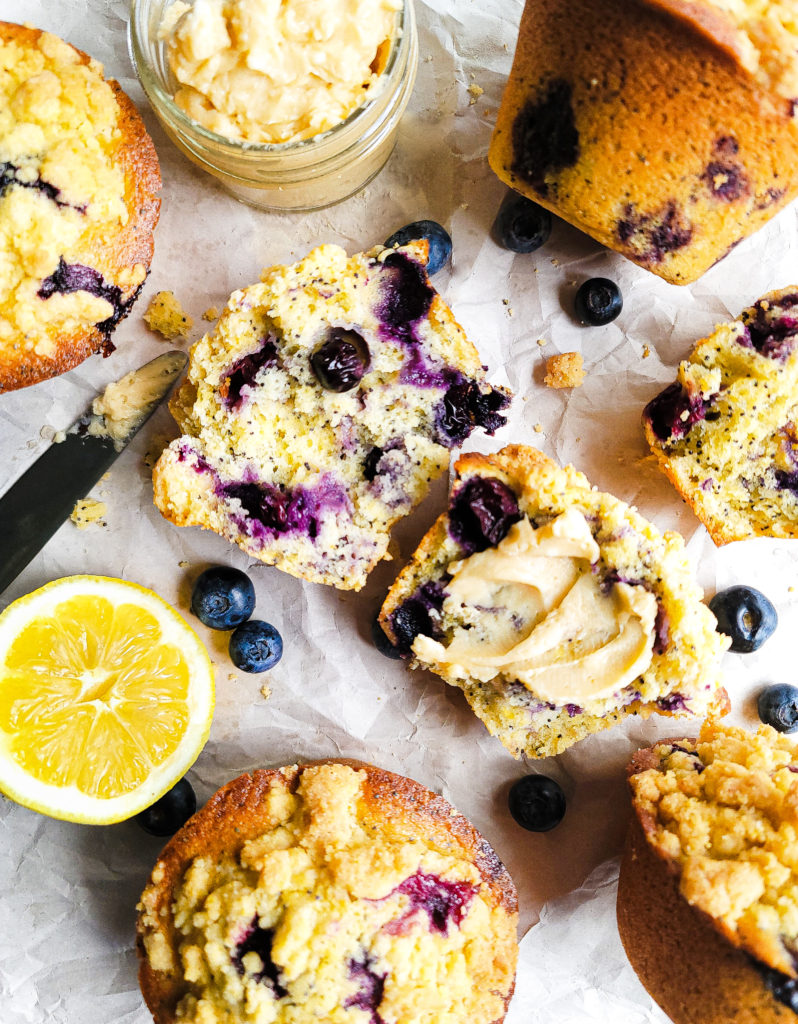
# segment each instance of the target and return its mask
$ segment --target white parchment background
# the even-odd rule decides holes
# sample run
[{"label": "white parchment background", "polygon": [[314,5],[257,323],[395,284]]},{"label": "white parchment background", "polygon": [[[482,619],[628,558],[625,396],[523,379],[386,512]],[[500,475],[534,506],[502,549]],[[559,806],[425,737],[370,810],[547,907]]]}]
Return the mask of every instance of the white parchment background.
[{"label": "white parchment background", "polygon": [[[143,98],[127,56],[125,0],[0,0],[0,17],[52,30],[99,59],[138,103],[159,151],[164,181],[154,264],[142,298],[114,335],[118,350],[107,360],[96,357],[59,379],[0,397],[0,490],[42,451],[53,431],[68,426],[104,384],[166,349],[140,319],[150,294],[171,288],[196,320],[190,341],[201,335],[203,311],[256,280],[263,265],[293,261],[318,242],[337,242],[352,251],[368,248],[408,221],[431,217],[449,227],[454,240],[454,264],[435,280],[492,370],[492,380],[510,383],[516,394],[509,425],[495,438],[478,442],[485,451],[519,440],[584,470],[595,484],[636,505],[661,528],[679,528],[707,592],[735,582],[754,582],[778,605],[781,627],[760,654],[725,658],[726,679],[737,722],[756,723],[751,696],[766,681],[794,682],[798,543],[756,540],[716,551],[695,518],[646,458],[638,420],[642,406],[672,374],[694,340],[771,288],[798,282],[796,208],[789,209],[690,288],[671,287],[558,222],[549,245],[533,255],[515,256],[492,243],[488,232],[504,190],[487,167],[486,154],[493,121],[512,56],[522,3],[518,0],[417,0],[422,57],[416,87],[394,155],[382,173],[360,196],[316,214],[276,215],[241,206],[182,158],[165,139]],[[632,750],[660,736],[684,733],[684,724],[666,719],[631,724],[587,740],[558,758],[533,765],[560,780],[570,801],[564,823],[548,835],[533,835],[516,827],[506,810],[506,790],[525,769],[489,737],[456,691],[377,654],[369,640],[369,622],[397,569],[384,563],[361,594],[346,596],[257,565],[216,536],[170,526],[153,507],[145,457],[175,434],[170,416],[160,410],[92,494],[108,503],[107,526],[80,531],[68,522],[0,600],[0,607],[52,579],[81,571],[123,577],[153,588],[185,614],[207,642],[217,666],[218,705],[209,743],[189,775],[202,802],[221,784],[247,769],[335,755],[363,758],[411,776],[449,798],[492,842],[519,886],[524,934],[517,990],[507,1023],[663,1021],[626,962],[614,925],[615,877],[626,816],[623,766]],[[133,937],[135,904],[161,844],[130,823],[99,829],[50,820],[3,800],[0,804],[0,1023],[13,1024],[145,1024],[150,1019],[138,994]],[[226,656],[224,640],[199,626],[187,611],[191,582],[203,567],[220,561],[249,570],[256,585],[258,616],[273,621],[285,634],[285,657],[266,678],[236,674]],[[614,325],[582,328],[569,315],[577,283],[596,274],[614,278],[623,289],[625,309]],[[551,391],[542,385],[544,356],[572,349],[583,353],[589,377],[578,391]],[[443,505],[442,484],[399,532],[403,560]]]}]

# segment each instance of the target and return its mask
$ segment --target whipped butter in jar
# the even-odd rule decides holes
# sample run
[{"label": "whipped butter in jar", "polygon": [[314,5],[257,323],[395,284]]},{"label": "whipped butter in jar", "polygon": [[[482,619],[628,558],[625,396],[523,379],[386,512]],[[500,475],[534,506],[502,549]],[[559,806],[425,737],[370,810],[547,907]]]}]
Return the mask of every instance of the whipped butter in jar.
[{"label": "whipped butter in jar", "polygon": [[412,0],[196,0],[191,4],[178,0],[131,0],[130,46],[143,87],[168,135],[189,158],[217,178],[238,198],[264,208],[288,210],[315,209],[341,200],[362,188],[382,167],[393,148],[400,118],[411,94],[417,63],[417,41]]}]

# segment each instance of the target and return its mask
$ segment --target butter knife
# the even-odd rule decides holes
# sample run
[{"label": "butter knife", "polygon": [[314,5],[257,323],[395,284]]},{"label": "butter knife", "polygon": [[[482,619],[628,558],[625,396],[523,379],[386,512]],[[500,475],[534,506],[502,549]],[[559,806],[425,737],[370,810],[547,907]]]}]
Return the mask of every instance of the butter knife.
[{"label": "butter knife", "polygon": [[0,498],[0,593],[6,589],[71,514],[77,501],[85,497],[168,394],[187,364],[187,354],[176,350],[163,354],[107,386],[103,394],[94,399],[91,408],[70,427],[60,442],[52,444]]}]

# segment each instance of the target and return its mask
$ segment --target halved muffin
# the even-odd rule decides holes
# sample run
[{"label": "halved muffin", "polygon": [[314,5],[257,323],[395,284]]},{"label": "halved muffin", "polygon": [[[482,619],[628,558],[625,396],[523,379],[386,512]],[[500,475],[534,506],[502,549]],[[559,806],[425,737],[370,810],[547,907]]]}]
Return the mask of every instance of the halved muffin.
[{"label": "halved muffin", "polygon": [[768,293],[733,321],[718,325],[712,334],[698,342],[687,360],[680,363],[677,381],[649,402],[643,413],[644,432],[658,463],[707,528],[716,545],[755,536],[798,537],[798,286]]},{"label": "halved muffin", "polygon": [[170,405],[183,433],[162,455],[154,470],[154,501],[165,517],[180,526],[200,525],[224,535],[252,556],[299,577],[345,589],[360,589],[374,565],[387,555],[391,527],[423,498],[431,481],[447,468],[451,449],[461,444],[477,426],[491,433],[506,421],[500,412],[510,401],[506,390],[489,385],[479,355],[426,275],[427,244],[424,240],[396,249],[381,248],[349,257],[339,246],[322,245],[293,266],[276,266],[264,272],[261,283],[234,293],[214,330],[193,347],[187,381]]},{"label": "halved muffin", "polygon": [[534,448],[512,445],[489,457],[470,453],[458,459],[448,512],[438,519],[390,590],[379,617],[386,634],[413,665],[429,668],[463,691],[474,712],[515,756],[543,757],[558,753],[578,740],[632,714],[703,715],[727,711],[729,700],[720,684],[719,659],[729,640],[716,631],[716,619],[703,603],[678,533],[660,533],[630,506],[591,487],[586,478],[570,466],[563,469]]}]

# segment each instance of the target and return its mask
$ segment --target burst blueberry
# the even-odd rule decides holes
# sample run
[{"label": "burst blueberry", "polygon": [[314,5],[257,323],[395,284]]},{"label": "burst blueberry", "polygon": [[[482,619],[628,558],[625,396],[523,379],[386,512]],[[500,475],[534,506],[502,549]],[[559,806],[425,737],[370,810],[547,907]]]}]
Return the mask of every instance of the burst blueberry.
[{"label": "burst blueberry", "polygon": [[762,722],[783,733],[792,733],[798,729],[798,687],[787,684],[774,684],[764,688],[760,693],[757,702],[759,716]]},{"label": "burst blueberry", "polygon": [[228,566],[215,566],[204,571],[198,578],[194,585],[191,601],[191,611],[199,618],[202,623],[212,629],[223,630],[233,629],[250,618],[255,606],[255,591],[252,582],[243,571]]},{"label": "burst blueberry", "polygon": [[180,829],[197,810],[197,801],[193,788],[186,778],[183,778],[171,789],[147,809],[136,816],[136,821],[143,830],[154,836],[161,837],[172,835]]},{"label": "burst blueberry", "polygon": [[449,512],[449,530],[454,539],[469,553],[481,551],[499,544],[511,527],[521,516],[516,495],[508,485],[495,478],[474,476],[454,495]]},{"label": "burst blueberry", "polygon": [[510,192],[503,202],[495,221],[493,229],[496,241],[505,248],[517,253],[530,253],[540,248],[549,239],[552,228],[552,218],[550,212],[527,198]]},{"label": "burst blueberry", "polygon": [[508,798],[508,804],[511,815],[520,826],[530,831],[539,832],[549,831],[559,824],[563,818],[566,810],[566,799],[561,786],[554,780],[544,775],[532,774],[518,779],[511,787]]},{"label": "burst blueberry", "polygon": [[428,275],[433,275],[443,268],[450,260],[452,252],[452,240],[448,232],[438,223],[431,220],[421,220],[407,225],[394,232],[384,243],[387,248],[405,245],[413,241],[424,239],[428,242],[428,259],[426,268]]},{"label": "burst blueberry", "polygon": [[312,371],[323,388],[330,391],[341,393],[351,390],[359,384],[370,363],[370,356],[367,343],[356,331],[339,328],[334,328],[329,331],[327,338],[313,353],[310,359]]},{"label": "burst blueberry", "polygon": [[577,291],[574,304],[577,317],[582,323],[592,326],[604,326],[617,318],[623,308],[623,300],[620,290],[615,282],[605,278],[593,278],[584,282]]},{"label": "burst blueberry", "polygon": [[716,617],[719,631],[731,637],[731,650],[740,653],[748,653],[758,650],[773,633],[778,623],[777,613],[772,603],[761,592],[748,586],[738,585],[717,593],[709,603],[709,608]]},{"label": "burst blueberry", "polygon": [[229,652],[231,659],[236,667],[243,671],[251,673],[261,673],[273,668],[280,660],[283,650],[283,641],[279,632],[272,624],[259,620],[250,620],[237,627],[230,637]]}]

